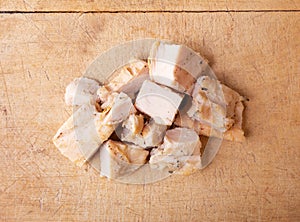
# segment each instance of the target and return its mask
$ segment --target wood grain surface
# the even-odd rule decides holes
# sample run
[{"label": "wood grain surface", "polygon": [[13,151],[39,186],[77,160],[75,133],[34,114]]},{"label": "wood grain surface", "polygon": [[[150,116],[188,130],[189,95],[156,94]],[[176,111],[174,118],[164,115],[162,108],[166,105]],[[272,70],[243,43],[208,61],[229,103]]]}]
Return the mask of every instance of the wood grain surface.
[{"label": "wood grain surface", "polygon": [[243,0],[174,0],[171,1],[167,0],[131,0],[127,1],[113,0],[108,1],[106,0],[14,0],[16,1],[8,0],[0,0],[0,11],[74,11],[91,11],[95,12],[99,11],[104,12],[139,11],[213,11],[236,10],[240,11],[259,10],[264,10],[268,11],[273,10],[297,10],[300,6],[300,1],[296,0],[257,0],[253,1]]},{"label": "wood grain surface", "polygon": [[[300,221],[300,216],[300,136],[300,81],[299,56],[300,12],[216,12],[209,13],[66,13],[0,14],[0,178],[0,221]],[[64,104],[63,98],[65,87],[73,78],[81,76],[85,70],[95,57],[111,47],[125,41],[146,37],[152,37],[172,40],[189,46],[208,58],[219,79],[250,99],[246,106],[244,127],[248,139],[243,143],[224,142],[217,156],[209,167],[188,177],[174,176],[155,184],[143,185],[126,185],[103,179],[91,168],[79,169],[60,154],[51,141],[56,131],[72,112]],[[3,2],[5,7],[15,9],[25,7],[17,4],[12,8],[12,4]]]}]

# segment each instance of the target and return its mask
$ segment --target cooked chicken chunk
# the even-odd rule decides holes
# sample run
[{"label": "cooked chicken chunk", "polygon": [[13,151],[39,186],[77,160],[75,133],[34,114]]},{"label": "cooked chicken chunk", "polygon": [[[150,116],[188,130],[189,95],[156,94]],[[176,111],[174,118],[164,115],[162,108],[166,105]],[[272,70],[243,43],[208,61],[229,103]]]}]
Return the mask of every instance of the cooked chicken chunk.
[{"label": "cooked chicken chunk", "polygon": [[187,156],[179,157],[179,161],[184,163],[182,167],[174,172],[176,174],[186,175],[186,176],[191,174],[200,169],[201,169],[201,157],[200,150],[201,146],[199,146],[195,148],[193,153],[191,154],[193,155]]},{"label": "cooked chicken chunk", "polygon": [[152,119],[144,126],[144,119],[142,115],[141,114],[137,115],[132,114],[134,115],[130,115],[128,119],[124,121],[122,125],[123,127],[121,131],[121,140],[124,141],[129,142],[142,147],[144,148],[157,146],[157,145],[161,144],[162,141],[167,128],[167,126],[158,124]]},{"label": "cooked chicken chunk", "polygon": [[126,84],[121,87],[118,91],[120,92],[124,92],[125,93],[132,99],[136,98],[136,96],[142,85],[145,80],[150,80],[148,72],[146,73],[141,74],[137,76],[136,76]]},{"label": "cooked chicken chunk", "polygon": [[182,114],[177,116],[175,119],[174,123],[175,125],[180,127],[184,127],[195,130],[199,135],[201,135],[209,137],[211,136],[216,137],[222,137],[226,140],[233,141],[241,142],[245,140],[244,133],[244,132],[241,127],[242,113],[243,106],[238,105],[237,107],[234,125],[224,133],[221,133],[217,131],[212,129],[211,127],[191,118],[186,114]]},{"label": "cooked chicken chunk", "polygon": [[144,81],[149,79],[149,73],[148,66],[146,62],[141,60],[136,60],[121,68],[114,72],[109,78],[109,82],[106,84],[101,86],[97,91],[97,99],[104,103],[104,108],[107,101],[112,100],[112,94],[119,92],[122,92],[128,95],[132,99],[134,99]]},{"label": "cooked chicken chunk", "polygon": [[105,109],[101,112],[97,111],[94,106],[86,104],[81,106],[63,125],[58,131],[53,140],[54,143],[63,154],[78,165],[82,166],[88,158],[90,158],[97,150],[100,144],[107,140],[113,132],[115,128],[115,125],[126,119],[130,114],[135,112],[135,109],[129,97],[123,93],[118,94],[114,94],[112,98],[106,102]]},{"label": "cooked chicken chunk", "polygon": [[[97,89],[96,95],[97,93],[98,102],[104,103],[105,102],[109,100],[110,99],[109,96],[110,96],[112,92],[106,87],[108,86],[103,85],[101,86]],[[116,92],[115,93],[116,95]]]},{"label": "cooked chicken chunk", "polygon": [[179,127],[167,131],[165,135],[163,144],[162,144],[161,148],[163,148],[163,154],[168,155],[184,156],[188,156],[192,154],[193,153],[195,148],[202,146],[200,142],[199,137],[194,130],[189,129],[185,128],[179,128]]},{"label": "cooked chicken chunk", "polygon": [[109,138],[115,128],[111,125],[108,125],[102,122],[105,115],[105,113],[100,113],[96,112],[94,107],[90,105],[82,105],[60,128],[52,140],[61,153],[79,166],[82,166],[86,161],[89,158],[96,152],[100,144]]},{"label": "cooked chicken chunk", "polygon": [[72,81],[66,88],[65,97],[65,103],[69,106],[79,106],[85,104],[94,104],[97,98],[96,92],[100,85],[97,81],[88,78],[82,77],[81,78],[77,78]]},{"label": "cooked chicken chunk", "polygon": [[122,126],[126,128],[132,132],[134,134],[141,134],[142,131],[144,127],[144,118],[142,114],[137,114],[139,115],[133,114],[132,114],[123,122]]},{"label": "cooked chicken chunk", "polygon": [[127,144],[120,142],[109,140],[100,146],[100,161],[101,175],[110,178],[115,179],[131,173],[133,172],[146,163],[149,152],[140,148],[136,146]]},{"label": "cooked chicken chunk", "polygon": [[126,65],[113,73],[111,77],[110,76],[109,81],[106,85],[106,86],[109,91],[124,92],[130,94],[134,94],[136,89],[140,87],[143,80],[147,79],[148,77],[149,69],[148,71],[148,66],[146,62],[141,60],[136,60]]},{"label": "cooked chicken chunk", "polygon": [[150,119],[149,123],[145,125],[145,126],[143,129],[142,134],[144,141],[145,146],[148,147],[152,147],[160,145],[162,143],[167,127],[166,125],[159,124],[154,121],[154,119]]},{"label": "cooked chicken chunk", "polygon": [[110,107],[114,102],[114,101],[119,94],[116,92],[112,92],[108,90],[106,86],[101,86],[97,91],[97,99],[95,104],[97,108],[97,109],[101,110],[103,109],[112,108]]},{"label": "cooked chicken chunk", "polygon": [[179,45],[163,42],[157,42],[153,44],[148,60],[150,72],[150,79],[156,82],[170,87],[181,92],[190,92],[196,79],[200,76],[201,72],[206,68],[207,64],[205,60],[199,55],[195,52],[189,48],[183,45]]},{"label": "cooked chicken chunk", "polygon": [[[235,113],[236,109],[236,106],[242,106],[244,105],[240,102],[244,99],[238,93],[224,85],[219,83],[218,81],[207,76],[201,76],[197,81],[195,85],[194,89],[192,93],[193,100],[192,105],[187,112],[188,116],[197,121],[215,129],[221,132],[224,132],[231,128],[235,122],[235,116],[241,116],[241,114]],[[241,109],[238,110],[242,111]]]},{"label": "cooked chicken chunk", "polygon": [[221,84],[218,80],[211,78],[208,76],[200,76],[202,77],[198,78],[194,88],[192,96],[196,98],[199,93],[205,93],[208,99],[214,103],[221,105],[226,107],[226,115],[228,118],[232,118],[234,116],[235,112],[235,107],[237,103],[242,101],[245,99],[235,91],[223,84]]},{"label": "cooked chicken chunk", "polygon": [[121,140],[127,142],[133,143],[134,144],[145,148],[146,147],[145,144],[144,139],[141,134],[142,131],[144,127],[144,119],[143,115],[139,114],[140,115],[132,114],[122,123],[122,128],[121,128],[119,133],[118,131]]},{"label": "cooked chicken chunk", "polygon": [[195,131],[190,129],[184,128],[176,128],[168,131],[166,133],[163,144],[156,149],[151,150],[151,155],[149,163],[150,163],[152,167],[156,167],[161,168],[167,167],[171,171],[177,170],[184,166],[185,163],[194,152],[196,150],[200,150],[201,144],[199,137]]},{"label": "cooked chicken chunk", "polygon": [[156,123],[164,125],[171,125],[178,110],[178,108],[183,98],[183,95],[172,91],[172,90],[166,87],[160,86],[157,84],[150,81],[146,80],[143,84],[138,95],[135,103],[135,107],[140,111],[150,116],[154,119]]},{"label": "cooked chicken chunk", "polygon": [[231,127],[233,123],[232,119],[226,117],[226,108],[218,104],[214,103],[209,100],[208,99],[204,93],[199,93],[196,98],[194,97],[191,108],[187,111],[188,116],[202,123],[212,127],[222,132],[224,132]]},{"label": "cooked chicken chunk", "polygon": [[120,123],[126,119],[131,114],[136,112],[135,108],[132,103],[131,98],[126,95],[127,94],[120,92],[114,99],[114,101],[112,106],[111,109],[108,114],[105,118],[105,121],[109,124],[115,124]]}]

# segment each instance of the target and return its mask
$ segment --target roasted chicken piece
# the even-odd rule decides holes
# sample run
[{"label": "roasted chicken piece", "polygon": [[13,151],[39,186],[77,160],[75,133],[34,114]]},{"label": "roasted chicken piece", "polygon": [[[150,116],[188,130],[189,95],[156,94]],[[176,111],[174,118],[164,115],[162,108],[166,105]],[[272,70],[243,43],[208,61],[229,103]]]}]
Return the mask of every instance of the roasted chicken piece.
[{"label": "roasted chicken piece", "polygon": [[125,93],[121,92],[115,96],[113,104],[108,114],[105,118],[105,122],[106,122],[111,125],[120,123],[124,121],[129,115],[134,113],[137,111],[136,110],[132,103],[131,98],[126,95]]},{"label": "roasted chicken piece", "polygon": [[146,147],[145,144],[144,139],[141,134],[144,127],[144,119],[143,115],[139,114],[132,114],[122,123],[122,127],[118,131],[117,133],[122,141],[128,142],[145,148]]},{"label": "roasted chicken piece", "polygon": [[157,124],[152,118],[148,123],[144,124],[144,119],[143,115],[139,114],[140,115],[133,115],[135,114],[128,116],[128,119],[123,122],[121,131],[120,132],[120,137],[122,141],[124,141],[129,142],[142,147],[144,148],[157,146],[161,144],[162,141],[167,128],[167,126],[159,124]]},{"label": "roasted chicken piece", "polygon": [[[245,139],[244,132],[241,127],[241,121],[239,121],[237,117],[235,117],[236,121],[232,127],[223,133],[213,129],[213,128],[189,117],[187,114],[180,114],[182,115],[177,115],[176,120],[175,118],[174,124],[179,127],[183,127],[195,130],[196,133],[197,131],[197,134],[209,137],[211,136],[216,137],[223,138],[226,140],[239,142],[243,142]],[[237,112],[242,113],[241,111],[237,111]]]},{"label": "roasted chicken piece", "polygon": [[95,107],[95,106],[87,104],[81,106],[60,128],[52,140],[61,153],[65,156],[78,165],[81,166],[96,152],[101,144],[109,138],[115,129],[117,124],[126,119],[130,114],[136,112],[130,98],[125,93],[115,94],[115,95],[110,104],[107,103],[105,108],[102,112],[98,112]]},{"label": "roasted chicken piece", "polygon": [[100,144],[101,144],[108,139],[114,130],[114,125],[109,125],[104,122],[103,121],[107,113],[100,113],[95,110],[94,106],[88,105],[82,105],[60,128],[57,132],[53,139],[53,142],[63,155],[68,158],[78,166],[82,166],[86,161],[89,158],[98,150]]},{"label": "roasted chicken piece", "polygon": [[[201,161],[200,157],[200,153],[201,143],[199,137],[195,131],[190,129],[184,128],[179,128],[179,127],[167,131],[163,141],[163,144],[157,148],[152,150],[149,163],[150,163],[151,167],[157,168],[161,168],[168,167],[169,171],[175,171],[181,169],[189,159],[190,164],[196,167],[200,165]],[[190,158],[192,154],[196,155],[199,154],[198,161],[193,161]]]},{"label": "roasted chicken piece", "polygon": [[109,140],[101,145],[100,150],[100,163],[101,175],[112,179],[116,179],[125,175],[127,175],[133,172],[146,163],[149,152],[137,146],[111,140]]},{"label": "roasted chicken piece", "polygon": [[207,62],[198,54],[189,48],[183,45],[180,45],[164,42],[159,41],[153,44],[148,60],[151,80],[179,91],[184,92],[190,93],[196,80],[207,66]]},{"label": "roasted chicken piece", "polygon": [[146,62],[141,60],[135,60],[121,68],[116,71],[109,77],[108,82],[105,86],[108,91],[113,92],[111,91],[118,92],[123,92],[127,94],[130,98],[134,99],[141,86],[145,80],[149,79],[149,71],[148,66]]},{"label": "roasted chicken piece", "polygon": [[149,123],[147,123],[143,129],[142,134],[144,141],[145,146],[148,147],[152,147],[157,146],[161,144],[164,136],[166,132],[167,128],[167,126],[165,125],[159,124],[154,121],[154,119],[150,119]]},{"label": "roasted chicken piece", "polygon": [[97,97],[96,93],[100,85],[98,82],[92,79],[82,77],[80,78],[75,78],[66,88],[65,97],[65,101],[66,105],[71,106],[79,106],[85,104],[95,104]]},{"label": "roasted chicken piece", "polygon": [[153,118],[156,123],[163,125],[171,125],[178,110],[180,104],[183,98],[183,94],[177,93],[166,87],[161,86],[151,81],[145,80],[139,92],[135,102],[135,107],[140,111],[148,115]]},{"label": "roasted chicken piece", "polygon": [[192,95],[193,99],[192,104],[188,109],[187,113],[181,112],[176,117],[174,122],[177,126],[190,128],[195,130],[200,135],[222,137],[227,140],[236,141],[244,141],[245,137],[242,128],[242,116],[244,108],[243,102],[245,98],[241,96],[235,91],[213,79],[207,76],[201,76],[196,83]]}]

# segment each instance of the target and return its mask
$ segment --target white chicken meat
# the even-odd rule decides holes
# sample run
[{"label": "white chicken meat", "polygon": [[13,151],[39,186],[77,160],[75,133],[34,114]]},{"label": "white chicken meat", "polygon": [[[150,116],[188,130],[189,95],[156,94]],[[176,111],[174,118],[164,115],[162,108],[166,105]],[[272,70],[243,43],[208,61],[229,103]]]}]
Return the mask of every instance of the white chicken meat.
[{"label": "white chicken meat", "polygon": [[181,92],[185,92],[190,93],[196,80],[207,66],[207,62],[198,54],[189,48],[183,45],[180,45],[164,42],[159,41],[153,44],[148,60],[150,72],[150,79],[160,84],[165,85]]},{"label": "white chicken meat", "polygon": [[125,175],[127,175],[133,172],[139,168],[146,163],[149,152],[140,148],[136,146],[123,143],[111,140],[109,140],[100,146],[100,163],[101,175],[112,179],[116,179]]},{"label": "white chicken meat", "polygon": [[71,106],[79,106],[85,104],[95,104],[97,97],[96,93],[100,85],[97,81],[84,77],[80,77],[82,78],[75,78],[66,88],[65,97],[65,101],[66,105]]},{"label": "white chicken meat", "polygon": [[150,121],[144,125],[144,119],[143,115],[139,114],[140,115],[130,115],[128,119],[124,121],[122,127],[120,135],[121,135],[121,139],[122,141],[129,142],[144,148],[150,147],[154,147],[160,145],[162,141],[167,128],[167,126],[159,124],[158,124],[152,119],[150,119]]},{"label": "white chicken meat", "polygon": [[85,104],[80,107],[60,128],[57,132],[53,139],[55,146],[59,149],[62,154],[68,158],[77,165],[80,166],[84,165],[87,159],[91,157],[97,150],[102,143],[109,138],[115,128],[111,125],[107,125],[103,123],[104,113],[98,113],[93,106]]},{"label": "white chicken meat", "polygon": [[[161,168],[168,167],[169,170],[172,171],[178,170],[184,166],[189,157],[193,154],[195,150],[200,150],[201,144],[199,137],[195,131],[190,129],[184,128],[179,128],[179,127],[167,131],[162,145],[157,148],[152,150],[150,159],[149,164],[150,162],[151,167],[157,168]],[[196,161],[195,164],[199,164]],[[196,153],[199,151],[195,152]],[[199,155],[200,157],[200,152]]]},{"label": "white chicken meat", "polygon": [[171,125],[178,110],[180,104],[183,98],[183,94],[177,93],[166,87],[161,86],[153,82],[146,80],[143,84],[136,99],[135,103],[135,107],[140,111],[148,115],[153,118],[156,123],[164,125]]}]

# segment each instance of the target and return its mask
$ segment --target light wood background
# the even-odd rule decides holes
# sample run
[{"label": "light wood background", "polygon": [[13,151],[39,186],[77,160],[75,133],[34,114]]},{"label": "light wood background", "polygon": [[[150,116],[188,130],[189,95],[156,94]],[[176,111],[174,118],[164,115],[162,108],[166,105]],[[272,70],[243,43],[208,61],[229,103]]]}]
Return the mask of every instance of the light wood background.
[{"label": "light wood background", "polygon": [[[118,1],[91,0],[79,1],[0,0],[0,190],[0,221],[300,221],[300,59],[300,2],[296,0],[216,1],[176,0],[171,3],[163,0]],[[72,112],[64,106],[63,96],[66,85],[75,77],[80,77],[96,56],[118,43],[145,37],[151,37],[167,39],[188,45],[209,59],[210,63],[220,80],[250,98],[245,114],[246,143],[224,142],[217,156],[209,167],[188,177],[174,176],[157,183],[148,185],[125,185],[103,179],[91,168],[79,169],[60,154],[51,141],[56,131]]]}]

